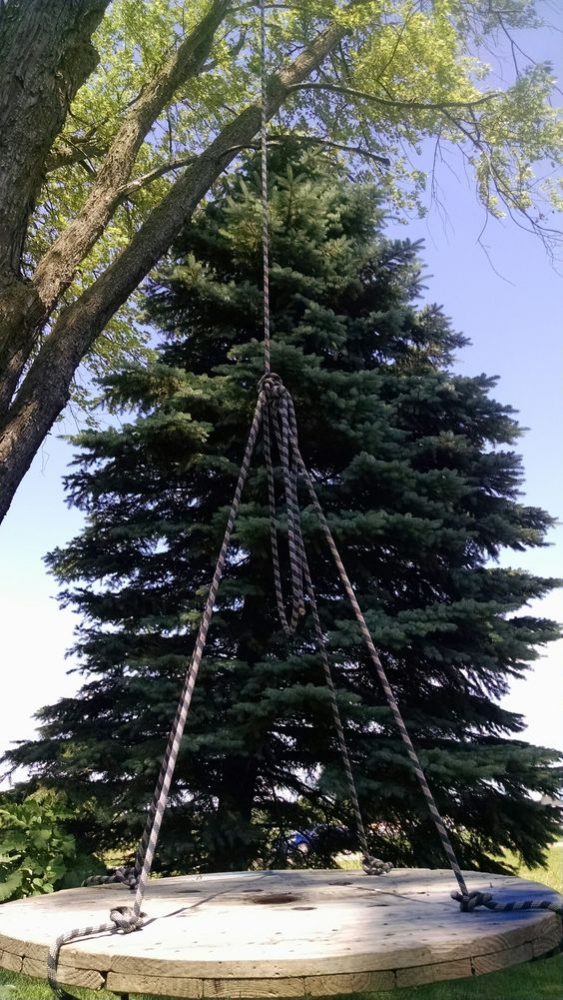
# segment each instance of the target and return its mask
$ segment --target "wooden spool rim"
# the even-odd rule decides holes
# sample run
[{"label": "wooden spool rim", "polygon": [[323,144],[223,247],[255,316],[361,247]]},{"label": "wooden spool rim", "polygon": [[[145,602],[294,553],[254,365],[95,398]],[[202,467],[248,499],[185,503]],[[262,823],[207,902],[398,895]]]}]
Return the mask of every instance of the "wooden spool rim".
[{"label": "wooden spool rim", "polygon": [[[397,869],[379,878],[348,870],[252,872],[156,879],[149,883],[144,908],[149,919],[141,932],[99,936],[66,944],[60,953],[59,970],[61,983],[114,991],[182,997],[296,997],[383,990],[481,974],[539,957],[557,948],[562,938],[561,918],[551,911],[532,911],[501,914],[483,910],[463,915],[448,895],[454,886],[450,870]],[[47,950],[59,932],[108,920],[110,906],[131,905],[131,893],[119,885],[75,889],[5,904],[0,907],[0,967],[46,979]],[[468,872],[468,888],[492,891],[496,899],[557,898],[557,894],[543,885],[515,877]]]}]

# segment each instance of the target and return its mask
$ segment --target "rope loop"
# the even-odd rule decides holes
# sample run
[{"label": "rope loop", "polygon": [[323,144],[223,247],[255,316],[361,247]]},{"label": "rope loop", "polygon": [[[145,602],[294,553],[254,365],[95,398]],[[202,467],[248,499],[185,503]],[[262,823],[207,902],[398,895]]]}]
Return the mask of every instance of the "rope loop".
[{"label": "rope loop", "polygon": [[486,892],[474,891],[466,893],[462,893],[454,890],[451,894],[451,898],[460,903],[460,912],[473,912],[477,907],[486,906],[492,901],[492,894]]},{"label": "rope loop", "polygon": [[258,387],[259,393],[264,393],[269,400],[278,399],[283,395],[287,395],[288,391],[285,386],[280,376],[276,373],[272,372],[268,372],[259,379]]},{"label": "rope loop", "polygon": [[142,929],[146,913],[137,913],[132,907],[126,906],[121,906],[110,909],[110,919],[115,926],[116,931],[126,934]]}]

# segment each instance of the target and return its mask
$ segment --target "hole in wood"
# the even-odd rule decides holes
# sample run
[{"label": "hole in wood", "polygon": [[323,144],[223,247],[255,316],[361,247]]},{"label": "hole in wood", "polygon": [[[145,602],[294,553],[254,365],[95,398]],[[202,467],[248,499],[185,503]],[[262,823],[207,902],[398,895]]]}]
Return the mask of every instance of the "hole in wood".
[{"label": "hole in wood", "polygon": [[283,904],[297,901],[300,897],[291,893],[272,893],[252,899],[252,902],[259,904]]}]

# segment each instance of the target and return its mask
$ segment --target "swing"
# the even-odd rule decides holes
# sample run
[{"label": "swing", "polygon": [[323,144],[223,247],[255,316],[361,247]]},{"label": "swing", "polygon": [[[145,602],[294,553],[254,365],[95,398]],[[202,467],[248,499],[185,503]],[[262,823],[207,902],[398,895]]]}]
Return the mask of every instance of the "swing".
[{"label": "swing", "polygon": [[[113,876],[91,879],[85,887],[8,903],[0,906],[0,967],[47,979],[59,1000],[75,1000],[60,984],[111,990],[126,1000],[130,993],[180,997],[297,997],[384,990],[487,973],[554,952],[561,945],[563,904],[559,894],[540,884],[505,875],[462,871],[331,532],[300,449],[292,395],[271,368],[270,345],[265,0],[261,0],[261,162],[264,307],[264,375],[258,386],[258,398],[220,551],[135,865],[117,870]],[[275,594],[279,618],[286,635],[295,633],[304,614],[310,614],[326,682],[362,859],[363,871],[329,870],[254,871],[149,879],[178,753],[246,480],[260,434],[266,463]],[[449,866],[447,870],[397,869],[370,854],[301,528],[299,485],[306,490],[379,681],[427,805]],[[289,614],[285,606],[277,538],[274,445],[278,454],[286,513],[291,587]],[[450,892],[453,873],[458,890]]]}]

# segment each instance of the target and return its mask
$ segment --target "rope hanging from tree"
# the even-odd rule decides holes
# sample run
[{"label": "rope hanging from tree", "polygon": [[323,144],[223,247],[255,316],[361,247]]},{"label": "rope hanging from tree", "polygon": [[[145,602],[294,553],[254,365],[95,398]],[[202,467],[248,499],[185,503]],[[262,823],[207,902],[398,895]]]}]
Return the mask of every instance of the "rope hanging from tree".
[{"label": "rope hanging from tree", "polygon": [[[303,483],[319,522],[343,588],[353,610],[363,640],[424,797],[444,851],[459,887],[452,895],[465,913],[482,906],[495,911],[547,909],[563,913],[563,905],[543,900],[497,903],[489,893],[469,892],[448,833],[414,747],[316,491],[314,482],[300,452],[294,400],[279,376],[271,371],[270,252],[268,166],[267,62],[265,0],[260,0],[261,172],[263,290],[263,334],[264,374],[258,385],[258,396],[223,538],[181,694],[134,865],[120,867],[110,877],[94,877],[86,883],[120,882],[135,892],[132,905],[110,909],[109,921],[93,926],[77,928],[59,936],[50,948],[48,959],[48,981],[58,1000],[75,1000],[57,981],[58,954],[65,944],[77,938],[104,933],[129,933],[142,929],[146,915],[142,908],[177,760],[203,655],[216,601],[254,452],[261,431],[266,466],[274,587],[279,620],[286,635],[292,635],[309,609],[330,700],[332,713],[366,875],[384,875],[393,865],[370,855],[368,843],[311,574],[301,527],[299,483]],[[273,453],[274,440],[278,451],[286,519],[290,583],[289,614],[284,597],[278,540],[275,467]]]}]

